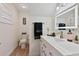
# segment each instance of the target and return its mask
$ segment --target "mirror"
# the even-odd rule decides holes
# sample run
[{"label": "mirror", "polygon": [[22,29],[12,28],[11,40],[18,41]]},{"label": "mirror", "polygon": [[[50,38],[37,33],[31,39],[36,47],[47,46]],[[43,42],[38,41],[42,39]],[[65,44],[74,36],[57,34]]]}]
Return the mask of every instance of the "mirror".
[{"label": "mirror", "polygon": [[[62,13],[56,15],[56,19],[55,19],[55,27],[56,27],[56,29],[63,29],[64,27],[65,29],[72,29],[72,28],[77,28],[77,20],[78,20],[78,5],[76,5],[62,12]],[[61,24],[61,26],[59,26]],[[64,25],[63,25],[64,24]],[[64,26],[65,25],[65,26]]]}]

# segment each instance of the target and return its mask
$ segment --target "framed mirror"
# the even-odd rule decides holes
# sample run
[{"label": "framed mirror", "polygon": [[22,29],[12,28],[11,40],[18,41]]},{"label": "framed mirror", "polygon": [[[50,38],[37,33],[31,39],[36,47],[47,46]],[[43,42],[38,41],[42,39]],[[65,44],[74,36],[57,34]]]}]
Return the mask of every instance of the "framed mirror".
[{"label": "framed mirror", "polygon": [[77,24],[78,20],[78,5],[76,5],[64,11],[59,14],[56,15],[55,22],[55,28],[58,29],[71,29],[79,27],[78,26],[78,22]]}]

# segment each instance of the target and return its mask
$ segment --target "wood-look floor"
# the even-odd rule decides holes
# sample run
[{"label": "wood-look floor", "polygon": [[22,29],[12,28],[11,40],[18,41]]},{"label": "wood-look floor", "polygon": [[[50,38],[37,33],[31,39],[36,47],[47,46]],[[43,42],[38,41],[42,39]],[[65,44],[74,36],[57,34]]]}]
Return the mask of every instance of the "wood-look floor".
[{"label": "wood-look floor", "polygon": [[18,47],[14,50],[10,56],[28,56],[29,54],[29,44],[26,48],[22,49],[19,47]]}]

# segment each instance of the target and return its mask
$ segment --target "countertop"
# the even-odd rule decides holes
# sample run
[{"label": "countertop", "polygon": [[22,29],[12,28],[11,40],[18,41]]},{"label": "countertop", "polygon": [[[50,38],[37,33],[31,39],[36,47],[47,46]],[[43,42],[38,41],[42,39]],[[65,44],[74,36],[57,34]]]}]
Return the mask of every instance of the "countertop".
[{"label": "countertop", "polygon": [[67,40],[65,39],[61,39],[57,37],[46,36],[42,36],[40,37],[45,39],[43,40],[45,40],[56,49],[63,55],[66,56],[70,56],[68,55],[73,56],[79,56],[79,45],[72,42],[65,41]]}]

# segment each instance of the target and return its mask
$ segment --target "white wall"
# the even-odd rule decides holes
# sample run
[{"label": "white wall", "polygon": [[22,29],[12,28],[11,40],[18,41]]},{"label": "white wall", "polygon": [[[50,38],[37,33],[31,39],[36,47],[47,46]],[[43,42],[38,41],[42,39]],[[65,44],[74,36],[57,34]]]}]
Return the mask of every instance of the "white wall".
[{"label": "white wall", "polygon": [[[21,39],[22,35],[21,36],[22,32],[28,32],[28,28],[26,27],[30,27],[28,25],[29,21],[29,17],[27,13],[25,12],[19,12],[19,39]],[[26,17],[26,25],[23,25],[23,17]]]},{"label": "white wall", "polygon": [[[3,23],[8,21],[7,20],[8,19],[4,18],[2,19],[0,16],[0,43],[1,41],[0,50],[0,55],[6,56],[4,55],[10,55],[11,53],[17,45],[18,34],[18,30],[19,26],[18,25],[18,16],[16,8],[11,4],[0,4],[0,9],[1,7],[0,11],[3,10],[1,11],[5,10],[7,13],[4,14],[4,16],[9,14],[10,13],[9,17],[10,15],[9,20],[10,21],[12,21],[10,23],[12,24],[7,23]],[[1,20],[5,20],[4,22],[1,22]],[[0,14],[1,16],[1,12]]]}]

